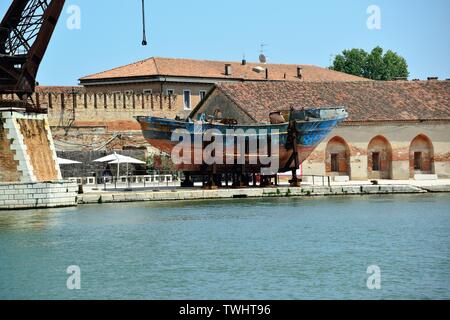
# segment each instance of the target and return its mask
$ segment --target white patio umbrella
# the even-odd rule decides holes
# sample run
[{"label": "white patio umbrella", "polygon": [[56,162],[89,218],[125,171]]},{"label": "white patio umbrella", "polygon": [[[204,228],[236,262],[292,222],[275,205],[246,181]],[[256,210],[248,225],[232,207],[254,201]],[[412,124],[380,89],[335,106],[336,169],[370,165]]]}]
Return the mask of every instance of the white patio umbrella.
[{"label": "white patio umbrella", "polygon": [[95,162],[109,162],[122,159],[126,159],[129,158],[129,157],[118,154],[115,151],[114,153],[104,157],[94,160],[92,161]]},{"label": "white patio umbrella", "polygon": [[107,163],[112,164],[146,164],[146,162],[130,157],[127,157],[123,158],[109,162]]},{"label": "white patio umbrella", "polygon": [[66,159],[58,157],[57,159],[57,163],[60,165],[64,165],[77,164],[82,164],[82,162]]},{"label": "white patio umbrella", "polygon": [[[121,164],[127,164],[127,170],[126,168],[127,175],[127,179],[128,181],[129,164],[146,164],[146,162],[130,157],[127,157],[123,156],[122,158],[111,161],[107,163],[110,164],[117,164],[119,168],[120,163]],[[119,173],[119,170],[118,168],[118,170]]]},{"label": "white patio umbrella", "polygon": [[[124,156],[116,153],[115,151],[114,153],[104,157],[95,160],[92,162],[105,162],[118,161],[129,158],[129,157]],[[117,180],[119,178],[120,166],[120,161],[118,164],[117,176]]]}]

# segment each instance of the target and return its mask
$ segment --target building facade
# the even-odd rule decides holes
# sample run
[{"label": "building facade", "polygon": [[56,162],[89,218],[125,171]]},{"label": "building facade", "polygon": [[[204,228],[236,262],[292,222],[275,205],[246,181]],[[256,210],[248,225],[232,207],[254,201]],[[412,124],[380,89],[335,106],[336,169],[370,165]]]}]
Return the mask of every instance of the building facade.
[{"label": "building facade", "polygon": [[[234,62],[162,58],[155,57],[84,77],[80,79],[80,86],[72,87],[38,87],[32,99],[41,108],[47,109],[49,122],[53,132],[56,147],[60,151],[92,150],[134,148],[144,148],[148,146],[142,136],[139,124],[135,121],[134,116],[152,116],[170,118],[186,118],[216,84],[221,82],[238,83],[249,81],[266,82],[277,82],[281,81],[298,82],[343,81],[367,81],[369,80],[311,65],[267,64],[250,63],[246,61]],[[13,96],[0,95],[0,99],[15,99]]]},{"label": "building facade", "polygon": [[[450,81],[411,81],[377,82],[309,65],[258,64],[245,62],[230,62],[160,58],[152,58],[82,78],[78,87],[38,87],[33,99],[37,105],[47,110],[57,151],[92,151],[149,148],[141,133],[135,116],[153,116],[169,118],[195,117],[200,113],[214,114],[219,109],[224,117],[237,119],[241,123],[256,123],[269,122],[269,113],[283,109],[309,107],[345,106],[350,114],[349,119],[336,129],[311,155],[302,165],[304,175],[327,175],[342,179],[350,178],[354,180],[379,179],[410,179],[418,174],[435,175],[441,178],[450,178]],[[2,95],[0,99],[15,98]]]},{"label": "building facade", "polygon": [[219,110],[225,118],[239,119],[239,123],[268,123],[270,112],[288,110],[292,107],[299,108],[341,106],[345,106],[350,114],[348,120],[334,130],[318,147],[302,165],[303,175],[331,176],[340,179],[364,180],[371,179],[385,179],[406,180],[412,178],[450,178],[450,81],[396,81],[394,82],[380,82],[262,83],[218,84],[207,97],[192,113],[193,117],[201,113],[214,114]]}]

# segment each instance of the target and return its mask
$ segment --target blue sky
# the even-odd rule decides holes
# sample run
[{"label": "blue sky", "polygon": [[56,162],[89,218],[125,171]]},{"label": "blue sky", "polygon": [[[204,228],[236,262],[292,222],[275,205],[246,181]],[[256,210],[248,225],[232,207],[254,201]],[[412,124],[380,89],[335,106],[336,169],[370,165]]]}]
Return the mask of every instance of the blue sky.
[{"label": "blue sky", "polygon": [[[177,0],[146,0],[148,36],[149,46],[141,47],[141,25],[140,0],[67,0],[65,6],[78,5],[81,10],[81,30],[69,30],[65,24],[69,16],[66,10],[62,15],[38,75],[40,85],[75,85],[79,77],[154,56],[240,61],[244,53],[249,61],[257,61],[261,43],[267,44],[265,51],[270,62],[281,63],[313,64],[326,67],[330,65],[331,57],[344,49],[357,47],[369,50],[378,45],[396,51],[408,60],[411,77],[423,79],[429,76],[450,77],[450,1],[446,0],[314,0],[271,0],[228,0],[224,1],[196,0],[187,1]],[[368,30],[366,23],[369,16],[366,11],[369,5],[378,5],[381,10],[381,30]],[[1,1],[0,12],[2,17],[11,1]]]}]

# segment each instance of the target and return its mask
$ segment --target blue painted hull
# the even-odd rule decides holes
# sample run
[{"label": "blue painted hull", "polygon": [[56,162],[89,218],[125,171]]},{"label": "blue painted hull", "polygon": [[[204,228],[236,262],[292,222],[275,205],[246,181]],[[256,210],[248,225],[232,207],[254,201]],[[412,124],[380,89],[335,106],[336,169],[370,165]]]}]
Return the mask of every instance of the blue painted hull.
[{"label": "blue painted hull", "polygon": [[[302,163],[312,152],[330,133],[339,123],[343,121],[347,117],[344,116],[321,120],[323,119],[316,120],[312,119],[302,120],[302,119],[279,124],[232,125],[209,123],[204,123],[200,125],[191,122],[152,117],[136,117],[141,126],[144,137],[151,145],[170,155],[173,149],[178,143],[178,141],[172,141],[172,134],[178,129],[186,130],[191,136],[192,146],[197,135],[202,135],[208,130],[212,129],[216,130],[225,136],[228,130],[253,130],[255,135],[271,135],[278,131],[279,141],[279,166],[281,172],[285,172],[295,167],[291,160],[293,153],[293,146],[292,139],[289,135],[289,129],[293,122],[295,126],[295,136],[296,148],[298,155],[298,163]],[[204,169],[204,165],[181,165],[177,169],[185,171],[200,172]],[[222,171],[227,171],[230,165],[222,165],[215,168],[215,170]],[[262,166],[260,164],[247,167],[251,170],[259,170]],[[204,150],[197,150],[193,147],[192,152],[198,151],[202,152]],[[226,139],[224,139],[225,147],[226,149]]]}]

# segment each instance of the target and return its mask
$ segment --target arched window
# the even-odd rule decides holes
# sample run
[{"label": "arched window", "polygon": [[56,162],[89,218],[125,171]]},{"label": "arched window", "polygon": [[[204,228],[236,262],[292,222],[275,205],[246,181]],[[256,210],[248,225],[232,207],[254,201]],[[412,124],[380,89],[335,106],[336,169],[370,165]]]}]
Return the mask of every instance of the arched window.
[{"label": "arched window", "polygon": [[410,175],[412,179],[415,174],[434,174],[434,149],[431,140],[427,136],[423,135],[419,135],[411,142],[409,154],[410,164]]},{"label": "arched window", "polygon": [[350,153],[348,145],[344,139],[340,137],[336,136],[331,139],[327,144],[325,160],[326,162],[326,171],[327,175],[336,176],[350,176]]},{"label": "arched window", "polygon": [[370,141],[368,148],[368,179],[391,179],[392,159],[392,150],[391,146],[389,142],[385,137],[381,136],[377,136]]}]

